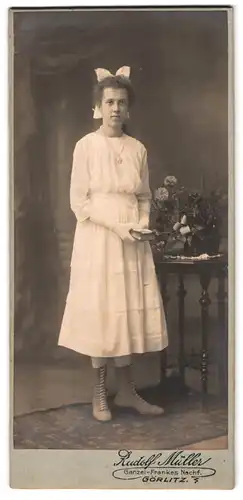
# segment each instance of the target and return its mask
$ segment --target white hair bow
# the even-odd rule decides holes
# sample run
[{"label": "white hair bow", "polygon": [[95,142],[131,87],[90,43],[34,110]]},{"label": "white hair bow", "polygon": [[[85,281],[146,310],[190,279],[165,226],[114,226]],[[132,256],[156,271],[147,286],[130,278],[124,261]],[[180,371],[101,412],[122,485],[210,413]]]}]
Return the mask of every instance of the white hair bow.
[{"label": "white hair bow", "polygon": [[[95,72],[97,77],[97,81],[100,82],[107,77],[122,76],[128,79],[129,79],[130,75],[130,67],[128,66],[123,66],[117,70],[115,75],[114,75],[108,70],[103,68],[99,68],[95,69]],[[102,116],[99,108],[96,104],[94,111],[93,116],[94,119],[98,119],[102,118]]]}]

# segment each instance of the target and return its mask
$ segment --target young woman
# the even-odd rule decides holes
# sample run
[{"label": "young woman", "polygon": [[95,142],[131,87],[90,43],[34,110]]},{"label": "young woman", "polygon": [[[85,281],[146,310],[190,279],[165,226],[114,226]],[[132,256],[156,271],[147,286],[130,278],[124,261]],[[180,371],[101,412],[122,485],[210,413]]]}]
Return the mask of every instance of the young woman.
[{"label": "young woman", "polygon": [[102,118],[102,125],[98,130],[85,136],[77,142],[74,150],[70,192],[71,207],[76,216],[77,222],[71,264],[70,285],[58,344],[83,354],[90,356],[95,374],[95,383],[93,399],[93,416],[100,421],[109,421],[112,417],[107,402],[105,382],[107,359],[113,358],[118,373],[118,392],[115,398],[115,405],[134,408],[141,414],[158,415],[163,414],[163,409],[147,403],[137,394],[131,375],[132,354],[163,350],[168,344],[167,331],[163,306],[156,277],[151,249],[148,241],[139,241],[131,235],[131,229],[140,229],[148,228],[151,196],[150,192],[146,150],[142,143],[123,132],[134,97],[130,77],[130,67],[123,67],[114,75],[103,69],[96,69],[97,81],[95,92],[95,103],[94,118]]}]

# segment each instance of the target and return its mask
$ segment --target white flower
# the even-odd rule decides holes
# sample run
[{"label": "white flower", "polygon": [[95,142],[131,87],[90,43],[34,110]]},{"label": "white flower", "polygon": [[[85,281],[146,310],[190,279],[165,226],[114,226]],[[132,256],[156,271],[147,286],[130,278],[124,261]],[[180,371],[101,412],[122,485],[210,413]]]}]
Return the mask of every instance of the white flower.
[{"label": "white flower", "polygon": [[181,225],[179,222],[176,222],[173,227],[173,230],[176,231],[179,229],[180,229]]},{"label": "white flower", "polygon": [[184,226],[186,227],[181,227],[180,230],[181,235],[183,235],[183,236],[190,233],[191,231],[190,227],[188,226]]},{"label": "white flower", "polygon": [[169,194],[168,190],[164,187],[159,187],[159,188],[155,190],[155,200],[160,201],[164,201],[168,199],[169,195]]},{"label": "white flower", "polygon": [[164,184],[165,186],[174,187],[177,183],[178,182],[176,177],[174,176],[166,176],[164,180]]}]

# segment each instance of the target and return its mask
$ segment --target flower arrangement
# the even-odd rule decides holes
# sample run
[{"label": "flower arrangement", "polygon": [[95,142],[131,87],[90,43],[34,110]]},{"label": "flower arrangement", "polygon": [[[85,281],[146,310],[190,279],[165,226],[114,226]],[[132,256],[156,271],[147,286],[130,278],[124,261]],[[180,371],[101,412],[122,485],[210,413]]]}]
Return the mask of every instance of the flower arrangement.
[{"label": "flower arrangement", "polygon": [[163,185],[155,190],[152,202],[152,224],[156,232],[156,238],[153,244],[153,249],[160,252],[171,255],[178,255],[197,256],[201,254],[206,254],[213,255],[219,251],[220,237],[220,231],[222,223],[223,213],[223,207],[227,198],[219,189],[208,194],[203,194],[197,191],[190,192],[184,187],[179,185],[178,181],[175,176],[166,176]]}]

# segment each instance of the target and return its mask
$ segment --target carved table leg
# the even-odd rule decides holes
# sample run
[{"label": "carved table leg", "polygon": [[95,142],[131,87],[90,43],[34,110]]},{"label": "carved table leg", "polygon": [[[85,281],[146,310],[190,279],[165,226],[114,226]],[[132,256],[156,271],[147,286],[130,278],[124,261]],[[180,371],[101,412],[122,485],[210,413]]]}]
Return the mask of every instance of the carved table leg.
[{"label": "carved table leg", "polygon": [[219,387],[220,395],[227,401],[228,373],[228,331],[225,306],[225,302],[227,298],[227,294],[225,291],[225,279],[226,269],[222,269],[218,276],[218,293],[217,291],[218,306],[219,335],[218,350],[219,351],[218,364]]},{"label": "carved table leg", "polygon": [[202,291],[201,296],[199,300],[201,307],[201,317],[202,333],[201,356],[201,378],[202,390],[203,402],[207,394],[208,372],[208,330],[209,310],[209,306],[211,302],[208,292],[208,288],[211,280],[211,275],[204,271],[200,276],[200,282],[202,287]]},{"label": "carved table leg", "polygon": [[185,314],[184,305],[186,293],[187,293],[184,286],[184,282],[183,275],[179,275],[178,278],[179,283],[178,284],[178,289],[177,293],[178,297],[178,322],[179,344],[179,368],[181,380],[183,384],[184,386],[185,384],[185,367],[184,344],[184,334]]},{"label": "carved table leg", "polygon": [[167,315],[167,306],[170,299],[170,298],[168,294],[167,287],[168,281],[168,277],[167,273],[162,272],[160,278],[161,296],[162,294],[163,303],[166,317]]},{"label": "carved table leg", "polygon": [[[163,269],[157,273],[157,275],[159,282],[160,289],[163,301],[164,310],[165,312],[165,316],[167,316],[167,305],[169,300],[169,296],[167,290],[168,277],[166,272],[163,271]],[[166,375],[167,361],[167,349],[163,349],[161,353],[161,376],[162,380]]]}]

